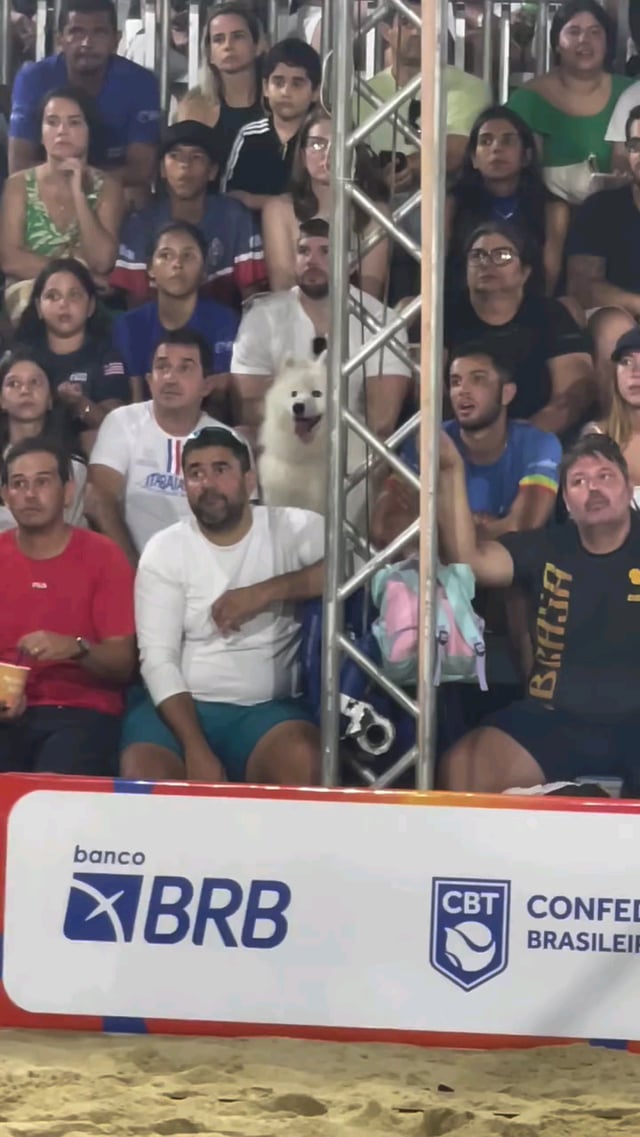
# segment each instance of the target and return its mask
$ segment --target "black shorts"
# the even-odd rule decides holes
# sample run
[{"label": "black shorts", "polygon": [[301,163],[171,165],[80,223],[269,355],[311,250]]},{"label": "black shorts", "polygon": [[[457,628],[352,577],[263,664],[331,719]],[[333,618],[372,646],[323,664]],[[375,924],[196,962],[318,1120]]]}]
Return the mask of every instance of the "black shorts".
[{"label": "black shorts", "polygon": [[45,773],[94,776],[117,776],[121,718],[90,709],[48,706],[43,707],[29,707],[20,718],[0,725],[0,772]]},{"label": "black shorts", "polygon": [[599,777],[623,779],[625,793],[631,796],[640,796],[640,714],[615,722],[594,722],[568,711],[540,706],[527,699],[513,704],[488,716],[480,725],[499,729],[519,743],[535,760],[542,769],[546,782],[573,781],[577,778],[595,779]]}]

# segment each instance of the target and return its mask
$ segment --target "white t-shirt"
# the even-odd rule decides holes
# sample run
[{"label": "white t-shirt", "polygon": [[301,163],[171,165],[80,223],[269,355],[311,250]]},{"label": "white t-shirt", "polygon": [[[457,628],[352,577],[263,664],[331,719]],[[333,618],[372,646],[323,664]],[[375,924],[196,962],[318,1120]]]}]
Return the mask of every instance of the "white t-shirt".
[{"label": "white t-shirt", "polygon": [[[69,508],[65,510],[64,516],[67,523],[76,527],[88,527],[84,515],[84,494],[87,477],[87,468],[85,463],[77,459],[71,459],[74,485],[74,495],[73,500]],[[8,508],[0,500],[0,533],[15,528],[17,524],[13,515]]]},{"label": "white t-shirt", "polygon": [[[312,322],[299,302],[299,290],[297,286],[288,291],[256,297],[248,306],[243,315],[233,351],[231,370],[237,374],[275,376],[282,367],[288,355],[298,359],[307,359],[313,357],[312,344],[316,334]],[[389,348],[385,348],[368,358],[363,366],[353,373],[349,381],[349,405],[352,410],[364,413],[363,387],[365,378],[389,375],[410,376],[410,371]],[[395,311],[390,307],[386,313],[382,304],[374,297],[351,286],[351,293],[380,325],[387,326],[395,317]],[[353,314],[349,317],[349,352],[352,356],[373,338],[373,333],[367,330]],[[402,331],[396,338],[407,349],[406,333]]]},{"label": "white t-shirt", "polygon": [[640,81],[637,81],[625,90],[619,98],[616,104],[605,135],[605,141],[613,143],[620,143],[625,142],[626,138],[625,128],[628,117],[632,109],[640,104]]},{"label": "white t-shirt", "polygon": [[247,535],[235,546],[217,546],[202,535],[193,515],[157,534],[147,544],[139,562],[135,588],[136,622],[142,674],[155,705],[186,689],[197,700],[251,705],[296,694],[296,661],[301,629],[294,605],[278,604],[244,624],[239,631],[224,638],[213,621],[211,607],[229,589],[246,586],[315,564],[324,557],[324,520],[320,515],[300,509],[257,506],[253,508],[253,526]]},{"label": "white t-shirt", "polygon": [[[168,435],[157,423],[153,409],[153,401],[118,407],[109,413],[101,425],[91,455],[90,466],[99,465],[108,467],[123,475],[126,481],[124,505],[125,520],[136,549],[141,552],[151,536],[189,514],[182,473],[182,448],[189,436],[175,437]],[[206,426],[223,426],[220,422],[203,412],[194,430]]]}]

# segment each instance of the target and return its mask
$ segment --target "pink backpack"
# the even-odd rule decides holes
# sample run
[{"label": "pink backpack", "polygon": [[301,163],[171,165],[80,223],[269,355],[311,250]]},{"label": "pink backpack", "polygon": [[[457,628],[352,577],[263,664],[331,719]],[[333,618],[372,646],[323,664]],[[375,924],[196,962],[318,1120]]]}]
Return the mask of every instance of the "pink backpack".
[{"label": "pink backpack", "polygon": [[[437,654],[434,683],[437,687],[441,682],[478,683],[482,690],[487,690],[486,673],[486,651],[484,639],[484,622],[474,611],[472,603],[475,593],[475,580],[469,565],[438,565],[436,597],[436,628]],[[419,563],[416,557],[402,563],[386,567],[375,574],[372,583],[372,597],[381,614],[373,625],[372,630],[380,649],[383,672],[400,686],[415,686],[418,678]]]}]

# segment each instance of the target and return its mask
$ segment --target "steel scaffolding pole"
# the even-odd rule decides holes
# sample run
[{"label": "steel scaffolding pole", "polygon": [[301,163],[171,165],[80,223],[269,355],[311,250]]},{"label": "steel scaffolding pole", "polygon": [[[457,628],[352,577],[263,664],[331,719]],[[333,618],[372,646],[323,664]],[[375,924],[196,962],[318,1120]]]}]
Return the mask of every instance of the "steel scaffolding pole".
[{"label": "steel scaffolding pole", "polygon": [[435,763],[436,692],[433,684],[436,656],[434,628],[437,557],[437,487],[439,467],[439,436],[442,413],[443,329],[443,286],[445,251],[444,228],[444,207],[446,188],[446,112],[443,79],[446,60],[447,16],[446,0],[434,0],[423,20],[422,37],[423,78],[421,123],[422,129],[421,174],[422,204],[422,308],[420,405],[421,415],[420,442],[421,472],[420,514],[420,578],[422,586],[420,612],[420,639],[418,754],[416,769],[416,785],[419,790],[433,788]]},{"label": "steel scaffolding pole", "polygon": [[344,367],[348,354],[349,313],[344,294],[349,288],[350,201],[347,188],[352,166],[352,152],[348,144],[353,65],[352,5],[336,0],[331,14],[332,46],[333,52],[331,94],[333,120],[331,165],[333,193],[330,278],[331,312],[331,330],[328,357],[329,388],[331,392],[328,409],[330,455],[327,500],[326,598],[324,607],[323,650],[323,700],[322,723],[323,755],[323,781],[325,785],[336,785],[339,781],[340,668],[343,605],[337,597],[345,576],[344,519],[344,480],[346,465],[346,442],[343,415],[346,387]]},{"label": "steel scaffolding pole", "polygon": [[11,14],[11,0],[0,0],[0,83],[9,85],[11,76],[11,28],[10,24]]},{"label": "steel scaffolding pole", "polygon": [[[419,789],[432,784],[433,718],[434,693],[431,681],[434,645],[424,631],[417,696],[395,686],[372,661],[365,658],[344,632],[344,604],[358,588],[368,583],[376,570],[396,558],[407,542],[421,534],[421,578],[426,584],[421,605],[421,628],[430,628],[433,598],[435,543],[435,485],[440,407],[442,301],[440,286],[443,257],[444,148],[445,128],[441,90],[447,0],[440,0],[427,16],[423,34],[423,76],[419,75],[384,104],[353,71],[354,48],[394,8],[400,16],[422,28],[421,16],[403,0],[380,1],[358,28],[354,28],[353,4],[333,0],[328,5],[331,28],[332,76],[330,99],[332,120],[331,329],[328,368],[331,379],[329,408],[330,440],[327,516],[327,572],[323,653],[323,784],[336,785],[340,770],[340,670],[344,660],[353,660],[403,711],[417,719],[417,743],[380,774],[365,757],[348,759],[365,784],[380,787],[393,784],[394,779],[414,766]],[[420,312],[419,296],[402,312],[378,322],[349,291],[351,214],[354,204],[378,224],[377,232],[363,240],[360,254],[386,235],[423,267],[423,368],[413,360],[402,337],[408,320]],[[420,132],[409,126],[402,112],[411,96],[422,99],[422,161],[423,229],[421,246],[403,229],[406,216],[420,204],[420,193],[394,208],[391,219],[353,183],[355,149],[380,123],[389,123],[397,135],[420,147]],[[347,403],[348,380],[382,347],[410,365],[415,380],[421,380],[423,469],[420,481],[395,452],[418,424],[419,414],[382,442]],[[384,550],[371,549],[367,534],[356,533],[346,519],[348,494],[381,459],[411,486],[421,484],[421,517]],[[353,434],[366,444],[368,456],[366,465],[345,475],[349,436]],[[354,313],[371,336],[349,355],[349,313]],[[352,94],[355,84],[356,98],[362,98],[371,116],[352,130]],[[355,552],[358,562],[355,571],[349,569]]]}]

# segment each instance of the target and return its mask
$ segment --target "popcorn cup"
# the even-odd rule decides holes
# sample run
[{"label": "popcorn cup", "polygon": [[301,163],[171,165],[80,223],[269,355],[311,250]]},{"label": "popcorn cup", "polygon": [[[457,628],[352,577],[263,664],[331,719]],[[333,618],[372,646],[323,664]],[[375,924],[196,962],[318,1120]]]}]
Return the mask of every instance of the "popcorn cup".
[{"label": "popcorn cup", "polygon": [[0,662],[0,702],[6,709],[13,710],[18,704],[25,690],[28,677],[31,669],[27,667]]}]

